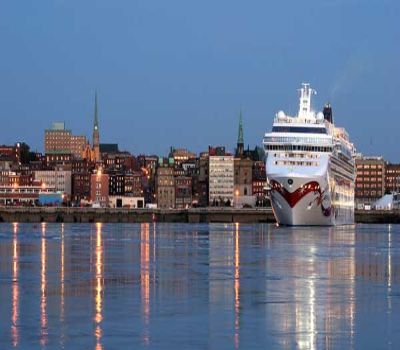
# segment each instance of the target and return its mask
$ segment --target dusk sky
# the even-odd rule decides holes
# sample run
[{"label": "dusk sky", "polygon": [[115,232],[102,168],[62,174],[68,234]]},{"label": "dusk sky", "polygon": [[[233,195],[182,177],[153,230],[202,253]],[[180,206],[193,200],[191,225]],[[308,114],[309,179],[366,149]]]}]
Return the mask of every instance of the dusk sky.
[{"label": "dusk sky", "polygon": [[1,118],[0,143],[7,144],[25,140],[33,149],[43,151],[43,132],[54,121],[64,121],[74,134],[92,135],[94,92],[98,92],[101,142],[118,142],[121,148],[135,153],[167,154],[170,146],[183,147],[198,152],[207,149],[208,145],[223,145],[232,150],[236,142],[239,111],[243,112],[245,145],[260,145],[264,132],[270,129],[274,115],[280,109],[293,114],[297,112],[298,99],[297,90],[302,82],[309,82],[318,92],[313,104],[319,110],[326,101],[332,102],[336,124],[347,129],[358,150],[368,155],[382,155],[392,162],[400,162],[400,102],[400,0],[354,0],[206,1],[98,0],[94,1],[56,0],[25,1],[1,0],[0,5],[0,112]]}]

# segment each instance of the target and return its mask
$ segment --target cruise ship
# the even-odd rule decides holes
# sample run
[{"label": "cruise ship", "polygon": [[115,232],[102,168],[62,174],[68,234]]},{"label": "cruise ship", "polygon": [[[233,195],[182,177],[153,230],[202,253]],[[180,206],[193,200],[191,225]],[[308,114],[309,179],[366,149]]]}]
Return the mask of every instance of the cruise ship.
[{"label": "cruise ship", "polygon": [[332,110],[330,103],[325,105],[322,112],[317,113],[312,110],[311,99],[316,92],[307,84],[303,84],[300,90],[300,97],[299,110],[297,116],[288,116],[281,110],[275,116],[271,132],[266,132],[263,141],[266,158],[267,192],[269,196],[276,221],[280,225],[314,225],[329,226],[354,223],[354,201],[355,169],[354,158],[355,150],[345,129],[334,125]]}]

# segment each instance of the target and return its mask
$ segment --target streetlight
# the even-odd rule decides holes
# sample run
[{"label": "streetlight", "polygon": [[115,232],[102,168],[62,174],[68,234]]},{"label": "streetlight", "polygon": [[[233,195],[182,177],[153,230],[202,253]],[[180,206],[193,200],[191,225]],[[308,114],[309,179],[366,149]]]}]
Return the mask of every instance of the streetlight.
[{"label": "streetlight", "polygon": [[240,195],[239,189],[236,189],[235,192],[235,207],[238,207],[238,201],[239,193]]}]

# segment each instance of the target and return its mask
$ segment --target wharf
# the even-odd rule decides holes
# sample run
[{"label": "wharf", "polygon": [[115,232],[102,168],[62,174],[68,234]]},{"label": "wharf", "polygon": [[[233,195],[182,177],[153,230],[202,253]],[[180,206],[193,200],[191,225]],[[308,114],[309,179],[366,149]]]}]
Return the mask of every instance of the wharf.
[{"label": "wharf", "polygon": [[[176,209],[151,209],[99,208],[49,207],[0,207],[0,222],[54,222],[77,223],[91,223],[95,222],[112,223],[132,223],[155,222],[203,223],[211,223],[215,222],[224,223],[274,223],[275,221],[271,208],[251,208],[247,209],[229,208],[216,208],[212,207],[204,208]],[[355,210],[355,219],[356,223],[366,223],[370,224],[379,223],[400,223],[400,210],[383,211],[373,210]]]}]

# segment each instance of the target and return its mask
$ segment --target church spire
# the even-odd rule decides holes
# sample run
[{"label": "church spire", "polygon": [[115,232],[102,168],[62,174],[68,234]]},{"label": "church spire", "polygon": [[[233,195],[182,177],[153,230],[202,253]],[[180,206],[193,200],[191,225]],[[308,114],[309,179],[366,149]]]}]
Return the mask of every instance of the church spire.
[{"label": "church spire", "polygon": [[95,131],[98,130],[98,114],[97,97],[97,90],[95,93],[95,97],[94,114],[94,129]]},{"label": "church spire", "polygon": [[240,144],[244,144],[243,129],[242,112],[241,110],[240,112],[239,121],[238,138],[237,143]]},{"label": "church spire", "polygon": [[239,122],[238,135],[236,152],[236,156],[238,157],[242,157],[244,152],[244,144],[243,127],[242,112],[240,109]]},{"label": "church spire", "polygon": [[97,94],[97,90],[95,93],[94,115],[93,139],[93,153],[94,157],[93,157],[96,162],[98,162],[101,160],[100,149],[100,137],[99,132],[98,115]]}]

